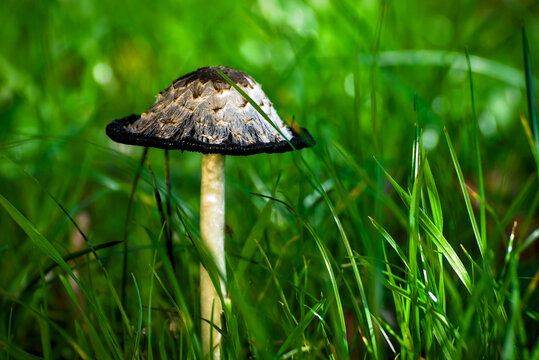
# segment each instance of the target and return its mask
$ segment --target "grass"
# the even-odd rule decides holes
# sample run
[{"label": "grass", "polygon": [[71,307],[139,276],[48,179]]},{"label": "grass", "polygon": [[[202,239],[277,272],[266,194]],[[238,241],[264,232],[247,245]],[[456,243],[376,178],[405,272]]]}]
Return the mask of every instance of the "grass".
[{"label": "grass", "polygon": [[199,241],[200,155],[115,145],[104,134],[104,126],[113,119],[148,109],[154,96],[179,76],[202,66],[222,64],[244,70],[260,82],[283,118],[308,129],[317,141],[317,146],[294,153],[227,158],[227,296],[224,300],[223,353],[224,358],[299,359],[432,359],[539,359],[538,306],[539,171],[535,90],[537,75],[538,5],[532,2],[489,4],[465,0],[433,6],[427,1],[356,3],[349,1],[304,1],[214,2],[202,8],[195,1],[122,4],[97,1],[35,3],[30,13],[27,4],[9,1],[0,4],[0,21],[0,161],[0,359],[72,358],[93,359],[201,359],[198,283],[200,262],[206,264],[215,280],[219,277]]}]

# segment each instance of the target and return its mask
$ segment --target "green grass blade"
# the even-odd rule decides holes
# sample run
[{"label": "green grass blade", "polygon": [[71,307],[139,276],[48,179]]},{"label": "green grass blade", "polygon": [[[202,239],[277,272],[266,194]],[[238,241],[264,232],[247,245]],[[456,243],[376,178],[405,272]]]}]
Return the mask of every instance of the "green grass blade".
[{"label": "green grass blade", "polygon": [[285,295],[282,287],[270,261],[260,243],[255,239],[253,239],[258,249],[261,254],[274,282],[277,289],[278,289],[281,301],[284,307],[286,316],[289,321],[294,325],[292,326],[297,326],[298,322],[294,316],[291,310]]},{"label": "green grass blade", "polygon": [[[74,340],[68,332],[61,326],[52,321],[50,318],[40,312],[11,294],[0,288],[0,295],[8,300],[21,306],[29,311],[38,318],[48,322],[51,327],[64,339],[67,341],[78,356],[85,360],[92,358],[85,349],[81,348],[78,342]],[[9,338],[6,340],[10,340]]]},{"label": "green grass blade", "polygon": [[[443,234],[443,214],[440,197],[439,196],[435,180],[430,167],[428,159],[425,158],[424,167],[424,178],[431,211],[434,224],[438,228],[439,232]],[[444,279],[444,272],[440,270],[438,278],[438,289],[437,287],[438,296],[437,297],[443,309],[445,310],[446,306]],[[438,256],[438,265],[440,269],[443,269],[443,254],[439,253]]]},{"label": "green grass blade", "polygon": [[[64,256],[63,257],[64,262],[77,259],[92,252],[92,249],[89,248],[74,252]],[[23,294],[31,290],[34,285],[41,279],[39,274],[30,280],[22,292]],[[120,241],[113,241],[94,246],[94,251],[105,249],[109,247],[114,246],[121,243]],[[43,273],[47,274],[54,269],[60,265],[57,263],[53,263],[43,269]]]},{"label": "green grass blade", "polygon": [[[397,291],[390,291],[392,296],[395,308],[396,316],[396,321],[400,326],[402,330],[404,326],[405,308],[404,300],[399,295]],[[388,260],[386,251],[385,247],[382,248],[386,271],[387,276],[385,281],[391,288],[396,289],[401,289],[396,283],[391,267]],[[404,333],[405,331],[401,332]]]},{"label": "green grass blade", "polygon": [[148,147],[145,147],[141,156],[133,181],[127,205],[125,219],[124,223],[123,242],[124,246],[123,247],[122,273],[121,294],[121,308],[125,309],[126,301],[126,294],[128,266],[127,255],[128,257],[128,245],[129,223],[131,219],[131,214],[134,197],[140,177],[148,152]]},{"label": "green grass blade", "polygon": [[372,189],[376,192],[376,197],[380,199],[381,203],[382,201],[386,207],[389,208],[392,214],[398,221],[401,225],[406,226],[407,224],[407,219],[403,212],[395,201],[382,190],[381,190],[376,187],[376,183],[372,180],[367,172],[362,166],[358,164],[357,159],[344,149],[341,145],[337,144],[333,144],[334,147],[341,156],[351,168],[355,170],[355,171],[362,181],[363,181]]},{"label": "green grass blade", "polygon": [[[439,251],[441,251],[446,259],[462,282],[471,293],[472,287],[471,280],[467,270],[454,250],[445,238],[442,233],[425,213],[421,208],[419,211],[419,219],[422,227],[432,238]],[[386,176],[405,204],[406,206],[410,206],[410,196],[390,175],[386,170],[382,168]]]},{"label": "green grass blade", "polygon": [[0,348],[8,354],[19,360],[39,360],[44,358],[33,355],[25,351],[11,342],[7,339],[0,335]]},{"label": "green grass blade", "polygon": [[311,323],[313,319],[318,318],[322,318],[318,314],[319,310],[323,307],[323,301],[313,306],[306,315],[306,316],[301,319],[299,323],[297,323],[295,327],[289,334],[287,338],[283,344],[279,349],[277,353],[279,357],[287,350],[292,343],[301,343],[303,340],[303,336],[306,329]]},{"label": "green grass blade", "polygon": [[117,307],[120,313],[125,327],[124,327],[127,332],[125,334],[126,338],[130,338],[131,329],[132,329],[131,322],[119,297],[113,282],[107,271],[105,269],[105,280],[112,298]]},{"label": "green grass blade", "polygon": [[[119,351],[116,345],[116,342],[110,329],[105,323],[104,315],[97,309],[93,299],[87,295],[88,294],[81,283],[73,273],[58,251],[54,247],[34,226],[27,218],[23,215],[4,197],[0,193],[0,203],[13,219],[22,229],[36,246],[40,250],[54,261],[74,280],[90,303],[94,312],[105,331],[106,338],[111,346],[111,351]],[[78,301],[75,296],[74,300],[77,305]],[[67,291],[71,286],[66,286]]]},{"label": "green grass blade", "polygon": [[420,220],[422,226],[428,234],[432,236],[432,239],[435,244],[442,253],[451,266],[468,290],[471,292],[472,288],[471,280],[469,274],[451,245],[449,243],[429,217],[420,209]]},{"label": "green grass blade", "polygon": [[[153,355],[152,338],[153,334],[152,329],[152,302],[154,290],[154,276],[150,276],[150,279],[148,293],[148,304],[147,327],[147,354],[148,360],[153,360]],[[157,250],[153,250],[153,257],[151,265],[150,270],[152,274],[155,272],[155,268],[157,259]]]},{"label": "green grass blade", "polygon": [[512,252],[508,254],[510,258],[509,263],[509,276],[512,288],[508,299],[511,305],[511,316],[508,322],[503,345],[502,355],[502,359],[507,360],[519,358],[522,354],[517,353],[517,349],[526,349],[526,330],[524,329],[522,315],[522,304],[520,292],[520,286],[518,276],[518,254]]},{"label": "green grass blade", "polygon": [[[81,322],[76,321],[74,325],[75,325],[75,330],[77,343],[85,352],[89,352],[89,346],[86,339],[86,334],[82,327]],[[87,359],[87,357],[86,357],[82,359]]]},{"label": "green grass blade", "polygon": [[174,270],[176,267],[173,251],[173,242],[172,235],[173,231],[172,212],[172,200],[171,202],[172,195],[172,191],[170,177],[169,152],[168,149],[164,151],[165,165],[165,182],[167,191],[166,200],[166,214],[167,212],[165,227],[165,233],[167,252],[172,266]]},{"label": "green grass blade", "polygon": [[447,360],[452,360],[456,358],[456,349],[453,343],[454,340],[450,333],[448,333],[444,324],[440,320],[436,319],[433,323],[433,326],[429,327],[432,331],[437,340],[441,347],[444,355]]},{"label": "green grass blade", "polygon": [[[537,114],[535,99],[534,84],[532,74],[531,65],[529,57],[529,53],[527,37],[525,27],[522,27],[523,54],[524,60],[525,73],[526,85],[526,89],[528,108],[529,117],[532,124],[533,133],[533,137],[535,145],[535,153],[539,155],[539,122]],[[539,164],[537,164],[537,170],[539,175]]]},{"label": "green grass blade", "polygon": [[539,154],[536,148],[535,144],[533,131],[531,130],[528,122],[522,113],[520,116],[521,124],[524,130],[526,138],[530,147],[531,152],[536,164],[536,166],[538,170],[538,176],[539,174]]},{"label": "green grass blade", "polygon": [[160,329],[162,329],[160,336],[160,339],[158,343],[159,352],[160,358],[164,360],[168,360],[168,354],[166,346],[166,335],[165,330],[166,332],[166,327],[164,326]]},{"label": "green grass blade", "polygon": [[[325,342],[326,349],[330,349],[333,347],[332,346],[330,342],[330,338],[326,329],[327,327],[329,331],[329,329],[326,323],[324,322],[322,322],[320,327],[323,334],[324,344]],[[334,352],[330,351],[328,351],[329,357],[330,360],[335,360]]]},{"label": "green grass blade", "polygon": [[410,269],[410,267],[407,260],[405,255],[396,242],[388,232],[379,224],[372,218],[369,216],[368,218],[376,229],[388,243],[396,252],[399,257],[403,262],[407,269]]},{"label": "green grass blade", "polygon": [[373,145],[376,152],[378,152],[380,144],[380,136],[378,128],[377,111],[377,79],[378,65],[377,63],[380,50],[381,37],[387,6],[386,1],[382,0],[380,3],[378,17],[376,24],[374,37],[375,41],[372,51],[373,55],[372,61],[369,72],[369,77],[371,109],[370,114],[372,131]]},{"label": "green grass blade", "polygon": [[103,359],[112,359],[111,355],[114,354],[116,358],[121,358],[122,354],[119,346],[111,341],[109,337],[105,337],[108,347],[105,346],[101,339],[100,334],[95,328],[93,324],[83,308],[79,305],[78,299],[71,285],[63,275],[59,275],[59,278],[71,300],[76,307],[83,320],[88,333],[91,345],[98,358]]},{"label": "green grass blade", "polygon": [[[466,71],[467,67],[465,56],[459,52],[442,51],[432,50],[398,50],[396,51],[384,51],[379,53],[377,62],[379,67],[412,66],[437,66]],[[524,74],[515,67],[508,66],[503,63],[476,56],[471,56],[471,62],[474,66],[472,70],[476,73],[488,76],[492,78],[497,79],[507,84],[521,89],[525,89],[525,83]],[[371,64],[374,60],[372,55],[368,54],[360,54],[359,58],[362,63]]]},{"label": "green grass blade", "polygon": [[[13,303],[10,307],[9,317],[8,322],[7,330],[7,334],[6,338],[9,343],[10,341],[12,336],[12,332],[13,312]],[[8,360],[10,360],[9,355],[7,355],[5,359]]]},{"label": "green grass blade", "polygon": [[333,291],[335,297],[335,301],[337,306],[338,316],[341,329],[340,330],[340,335],[336,335],[337,339],[336,339],[342,347],[345,352],[344,355],[348,355],[348,345],[346,339],[346,325],[344,317],[344,313],[340,296],[338,284],[333,271],[327,249],[323,242],[319,237],[313,228],[305,221],[303,221],[304,225],[313,237],[318,248],[320,252],[329,276],[330,276],[330,281]]},{"label": "green grass blade", "polygon": [[[91,243],[86,235],[75,220],[67,210],[60,202],[35,176],[31,174],[23,168],[19,169],[27,176],[35,182],[40,188],[60,209],[65,215],[75,228],[84,240],[87,245],[89,249],[84,249],[89,251],[93,254],[99,265],[103,270],[104,268],[102,261],[100,257],[96,252],[97,248]],[[10,158],[3,154],[0,154],[3,158],[7,160],[11,163],[19,167],[20,166]]]},{"label": "green grass blade", "polygon": [[532,352],[530,359],[535,360],[539,360],[539,344],[538,342],[535,346],[535,347]]},{"label": "green grass blade", "polygon": [[0,203],[12,218],[30,238],[37,248],[54,261],[75,280],[77,280],[69,267],[60,254],[48,240],[36,229],[32,223],[9,202],[5,197],[0,194]]},{"label": "green grass blade", "polygon": [[434,177],[427,159],[425,159],[424,164],[424,179],[425,183],[431,211],[433,220],[438,229],[443,233],[443,213],[442,209],[441,202]]},{"label": "green grass blade", "polygon": [[326,246],[309,222],[300,215],[295,209],[291,207],[285,202],[269,196],[263,196],[269,199],[277,202],[283,205],[296,216],[296,217],[303,225],[312,236],[320,252],[330,279],[330,281],[337,308],[338,318],[340,329],[339,328],[340,333],[336,340],[345,352],[345,355],[348,356],[348,345],[346,339],[346,324],[344,318],[344,313],[341,299],[339,291],[339,287],[331,264],[332,262]]},{"label": "green grass blade", "polygon": [[[142,328],[143,310],[141,294],[135,277],[133,273],[131,274],[134,284],[137,295],[138,305],[138,322],[136,330],[135,347],[134,345],[133,356],[134,358],[138,358],[139,356],[140,340],[141,338]],[[151,309],[148,310],[151,311]]]},{"label": "green grass blade", "polygon": [[45,359],[51,359],[52,350],[51,343],[50,328],[48,322],[46,321],[42,318],[38,318],[38,323],[40,330],[41,341],[42,345],[43,357]]},{"label": "green grass blade", "polygon": [[523,242],[519,244],[517,250],[518,255],[530,246],[538,239],[539,239],[539,228],[537,228],[529,234]]},{"label": "green grass blade", "polygon": [[200,355],[202,351],[199,339],[195,333],[193,321],[190,315],[189,307],[187,305],[171,264],[168,258],[168,255],[163,247],[159,242],[159,240],[163,234],[164,228],[161,229],[160,237],[157,240],[148,229],[145,229],[152,242],[153,245],[162,261],[162,266],[169,281],[168,283],[172,288],[172,292],[169,291],[167,287],[158,275],[155,269],[152,269],[153,276],[157,279],[163,290],[179,314],[181,314],[184,319],[187,332],[190,340],[189,344],[191,353]]},{"label": "green grass blade", "polygon": [[450,137],[446,128],[444,128],[444,132],[454,166],[459,182],[462,194],[464,198],[465,203],[468,214],[473,230],[475,237],[477,243],[482,257],[484,258],[486,249],[482,240],[482,238],[473,210],[471,203],[470,197],[468,192],[463,173],[461,168],[454,148],[451,141]]},{"label": "green grass blade", "polygon": [[362,303],[363,309],[365,313],[365,319],[369,335],[369,339],[368,348],[377,360],[378,356],[378,351],[376,337],[374,333],[374,328],[371,317],[371,313],[359,271],[359,269],[347,235],[341,222],[335,211],[334,207],[327,193],[321,184],[314,175],[314,172],[304,159],[300,157],[304,165],[307,169],[311,179],[315,179],[316,183],[315,187],[324,199],[331,213],[333,219],[336,225],[340,235],[341,241],[351,262],[351,265]]},{"label": "green grass blade", "polygon": [[[406,285],[410,292],[411,297],[411,301],[406,304],[405,321],[405,326],[413,335],[409,337],[413,349],[417,351],[422,348],[421,344],[425,339],[420,335],[421,328],[417,303],[420,294],[418,290],[418,286],[421,282],[421,278],[417,275],[421,272],[418,266],[418,255],[421,251],[419,230],[420,224],[419,214],[420,206],[420,193],[422,186],[423,171],[421,149],[421,140],[418,127],[417,129],[413,152],[412,169],[412,190],[410,198],[410,202],[408,218],[408,259],[410,266],[410,270],[407,276]],[[427,339],[430,335],[426,334]]]},{"label": "green grass blade", "polygon": [[[266,342],[269,335],[266,327],[260,325],[260,320],[255,316],[251,316],[257,311],[247,300],[243,295],[248,289],[250,284],[245,283],[241,279],[231,278],[228,283],[228,291],[233,301],[234,309],[238,309],[239,313],[248,315],[241,319],[240,326],[244,327],[243,331],[247,334],[249,344],[254,352],[263,351],[267,351]],[[225,303],[224,310],[225,310],[226,328],[231,329],[238,326],[239,320],[237,316],[234,316],[231,325],[228,319],[232,317],[230,303]],[[246,344],[238,344],[239,339],[234,336],[233,340],[236,344],[230,344],[233,348],[231,353],[244,353],[242,348]]]},{"label": "green grass blade", "polygon": [[487,235],[486,218],[485,193],[483,175],[481,156],[480,150],[479,135],[480,131],[475,106],[474,88],[473,84],[472,69],[469,55],[467,49],[465,52],[468,68],[470,87],[471,104],[472,108],[473,130],[473,139],[476,157],[477,174],[480,202],[480,230],[482,247],[483,251],[487,249]]},{"label": "green grass blade", "polygon": [[251,230],[246,240],[241,252],[241,256],[246,260],[239,262],[235,272],[235,276],[242,278],[251,258],[254,254],[256,249],[256,244],[254,239],[261,238],[263,234],[264,230],[270,222],[273,205],[273,201],[268,201],[265,205],[257,219],[256,223]]}]

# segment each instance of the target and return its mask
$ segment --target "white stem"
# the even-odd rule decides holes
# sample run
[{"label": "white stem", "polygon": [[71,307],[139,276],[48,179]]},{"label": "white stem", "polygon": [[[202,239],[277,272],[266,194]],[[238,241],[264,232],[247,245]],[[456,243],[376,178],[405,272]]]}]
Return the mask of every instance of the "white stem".
[{"label": "white stem", "polygon": [[[218,154],[203,154],[202,158],[200,232],[202,241],[212,258],[221,276],[220,283],[222,294],[226,297],[226,290],[224,281],[226,276],[224,240],[225,208],[225,156]],[[220,359],[219,347],[221,342],[221,335],[214,327],[221,328],[222,305],[217,292],[205,268],[201,265],[200,273],[202,332],[202,344],[204,355],[208,355],[213,348],[213,359]],[[213,322],[213,328],[208,322]]]}]

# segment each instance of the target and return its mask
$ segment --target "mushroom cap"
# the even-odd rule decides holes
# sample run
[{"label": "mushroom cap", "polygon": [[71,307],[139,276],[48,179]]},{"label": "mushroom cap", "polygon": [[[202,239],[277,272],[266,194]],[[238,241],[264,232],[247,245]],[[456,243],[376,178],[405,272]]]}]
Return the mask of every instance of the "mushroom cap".
[{"label": "mushroom cap", "polygon": [[203,67],[176,80],[166,89],[157,96],[157,100],[150,109],[139,115],[133,115],[111,122],[106,129],[107,135],[113,140],[120,143],[168,149],[176,149],[206,153],[217,153],[227,155],[246,155],[260,153],[279,153],[293,150],[290,143],[297,149],[312,146],[315,142],[307,130],[297,126],[287,127],[278,114],[258,83],[250,76],[237,70],[219,66],[218,68],[241,88],[250,98],[254,100],[284,135],[288,141],[234,88],[212,67]]}]

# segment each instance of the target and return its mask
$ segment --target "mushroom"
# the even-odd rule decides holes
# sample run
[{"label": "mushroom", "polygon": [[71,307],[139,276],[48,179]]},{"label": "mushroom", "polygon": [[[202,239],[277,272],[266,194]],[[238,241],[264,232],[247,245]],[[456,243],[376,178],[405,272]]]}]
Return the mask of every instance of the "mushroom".
[{"label": "mushroom", "polygon": [[[226,276],[224,238],[225,214],[225,155],[248,155],[260,153],[281,153],[314,145],[314,140],[307,130],[295,126],[289,127],[281,120],[259,84],[250,76],[237,70],[219,66],[219,72],[213,67],[204,67],[177,79],[169,87],[159,94],[153,106],[141,115],[133,115],[111,122],[106,129],[107,135],[113,140],[120,143],[165,149],[178,149],[202,153],[200,216],[200,232],[202,242],[215,262],[220,275],[221,296],[226,297]],[[201,295],[202,339],[203,351],[206,356],[213,348],[213,356],[219,359],[219,346],[222,335],[216,330],[221,327],[222,304],[206,270],[201,263],[200,279]],[[246,98],[225,79],[220,72],[237,85],[250,99]],[[271,124],[250,102],[255,102],[271,121]]]}]

